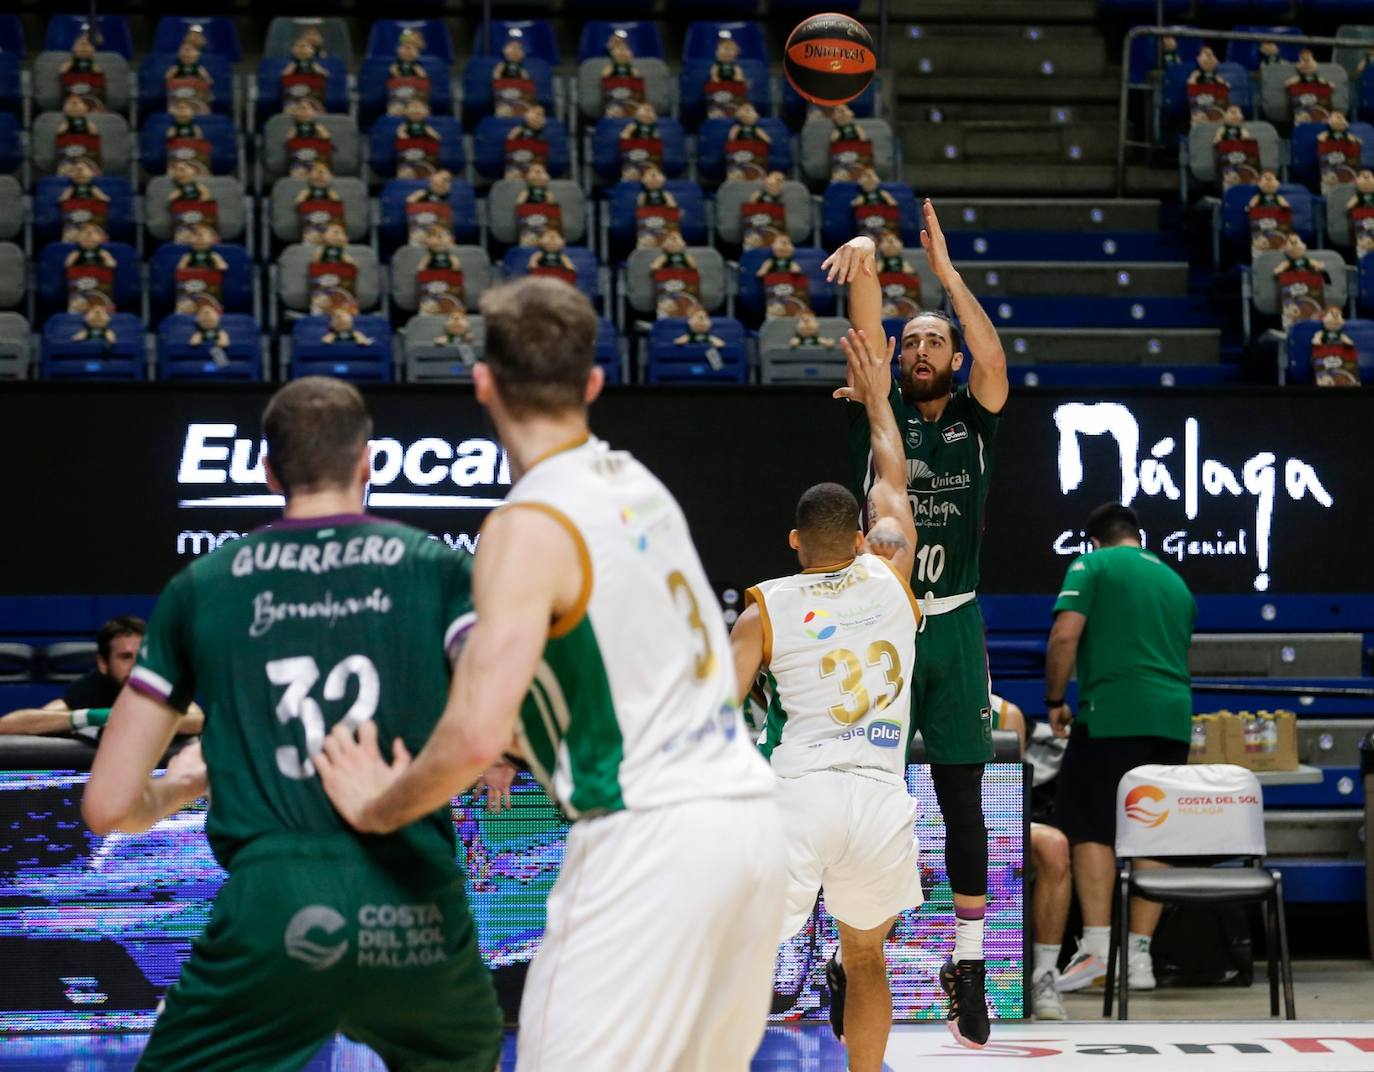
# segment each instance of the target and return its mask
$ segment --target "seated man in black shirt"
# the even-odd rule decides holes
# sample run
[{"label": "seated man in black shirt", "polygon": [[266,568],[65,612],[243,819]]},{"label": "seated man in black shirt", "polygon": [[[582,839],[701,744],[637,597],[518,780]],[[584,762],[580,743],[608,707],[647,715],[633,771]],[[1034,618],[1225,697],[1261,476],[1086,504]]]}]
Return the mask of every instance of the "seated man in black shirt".
[{"label": "seated man in black shirt", "polygon": [[[97,669],[70,683],[61,697],[50,702],[42,708],[17,710],[0,717],[0,734],[67,735],[96,740],[110,709],[134,667],[146,629],[146,622],[135,616],[119,616],[106,621],[97,634]],[[200,734],[203,722],[203,711],[192,703],[177,725],[177,734]]]}]

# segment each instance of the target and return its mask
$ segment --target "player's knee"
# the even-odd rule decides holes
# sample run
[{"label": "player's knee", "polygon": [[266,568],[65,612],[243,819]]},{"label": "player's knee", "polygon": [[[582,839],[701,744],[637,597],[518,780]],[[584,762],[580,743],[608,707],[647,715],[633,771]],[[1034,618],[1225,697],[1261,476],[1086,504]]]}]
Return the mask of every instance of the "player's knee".
[{"label": "player's knee", "polygon": [[1067,838],[1056,828],[1035,824],[1031,828],[1033,859],[1038,876],[1045,882],[1059,882],[1068,875],[1070,867],[1070,852]]},{"label": "player's knee", "polygon": [[882,933],[872,936],[866,934],[862,937],[856,937],[852,931],[847,942],[842,935],[842,960],[846,973],[853,975],[885,973],[886,969],[883,937]]}]

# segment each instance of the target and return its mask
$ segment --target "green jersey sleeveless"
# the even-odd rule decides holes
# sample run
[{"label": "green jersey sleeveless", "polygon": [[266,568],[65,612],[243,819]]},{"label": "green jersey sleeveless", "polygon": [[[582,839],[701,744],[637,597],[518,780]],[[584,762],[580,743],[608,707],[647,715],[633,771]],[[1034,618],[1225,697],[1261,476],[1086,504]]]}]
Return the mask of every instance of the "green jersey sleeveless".
[{"label": "green jersey sleeveless", "polygon": [[[276,522],[191,564],[174,577],[158,601],[130,686],[182,710],[197,695],[207,713],[202,745],[212,791],[206,831],[219,862],[227,868],[237,850],[263,834],[319,834],[348,830],[323,792],[312,761],[335,723],[375,721],[385,755],[397,736],[416,755],[445,707],[450,673],[448,650],[471,614],[469,559],[412,527],[358,515]],[[455,843],[449,809],[443,808],[391,836],[431,858],[453,860]]]},{"label": "green jersey sleeveless", "polygon": [[[928,601],[975,593],[980,577],[979,561],[984,513],[1000,417],[984,408],[964,385],[954,391],[938,422],[925,422],[916,406],[907,406],[895,381],[890,398],[907,457],[908,492],[918,536],[918,549],[910,585],[918,597]],[[855,406],[850,431],[850,450],[854,487],[863,503],[875,477],[871,458],[869,425],[862,406]]]}]

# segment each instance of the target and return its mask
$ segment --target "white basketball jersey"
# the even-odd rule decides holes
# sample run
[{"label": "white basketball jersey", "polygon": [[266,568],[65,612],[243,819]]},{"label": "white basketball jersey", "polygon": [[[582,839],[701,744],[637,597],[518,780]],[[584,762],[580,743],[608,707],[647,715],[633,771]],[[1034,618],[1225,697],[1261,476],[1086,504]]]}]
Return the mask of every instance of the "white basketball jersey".
[{"label": "white basketball jersey", "polygon": [[921,613],[908,585],[882,557],[864,553],[842,567],[826,572],[807,572],[762,583],[746,592],[746,603],[757,603],[763,618],[770,704],[759,746],[780,776],[791,777],[826,769],[859,768],[885,772],[904,784],[910,717],[910,688],[915,662],[915,636]]},{"label": "white basketball jersey", "polygon": [[535,681],[523,707],[517,735],[534,772],[571,818],[713,797],[770,795],[773,777],[750,740],[738,707],[731,649],[717,599],[707,581],[681,509],[667,488],[631,455],[592,438],[538,462],[512,487],[505,509],[535,507],[558,519],[576,540],[583,562],[585,607],[553,625]]}]

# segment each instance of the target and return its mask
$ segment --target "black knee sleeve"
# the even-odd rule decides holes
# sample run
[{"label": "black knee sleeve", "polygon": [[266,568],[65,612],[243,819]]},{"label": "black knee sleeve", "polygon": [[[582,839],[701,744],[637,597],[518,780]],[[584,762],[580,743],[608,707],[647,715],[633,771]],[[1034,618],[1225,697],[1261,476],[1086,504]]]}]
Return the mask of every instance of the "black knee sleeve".
[{"label": "black knee sleeve", "polygon": [[985,896],[987,892],[988,860],[987,833],[982,804],[983,764],[931,764],[931,776],[946,828],[946,867],[953,893],[971,896]]}]

